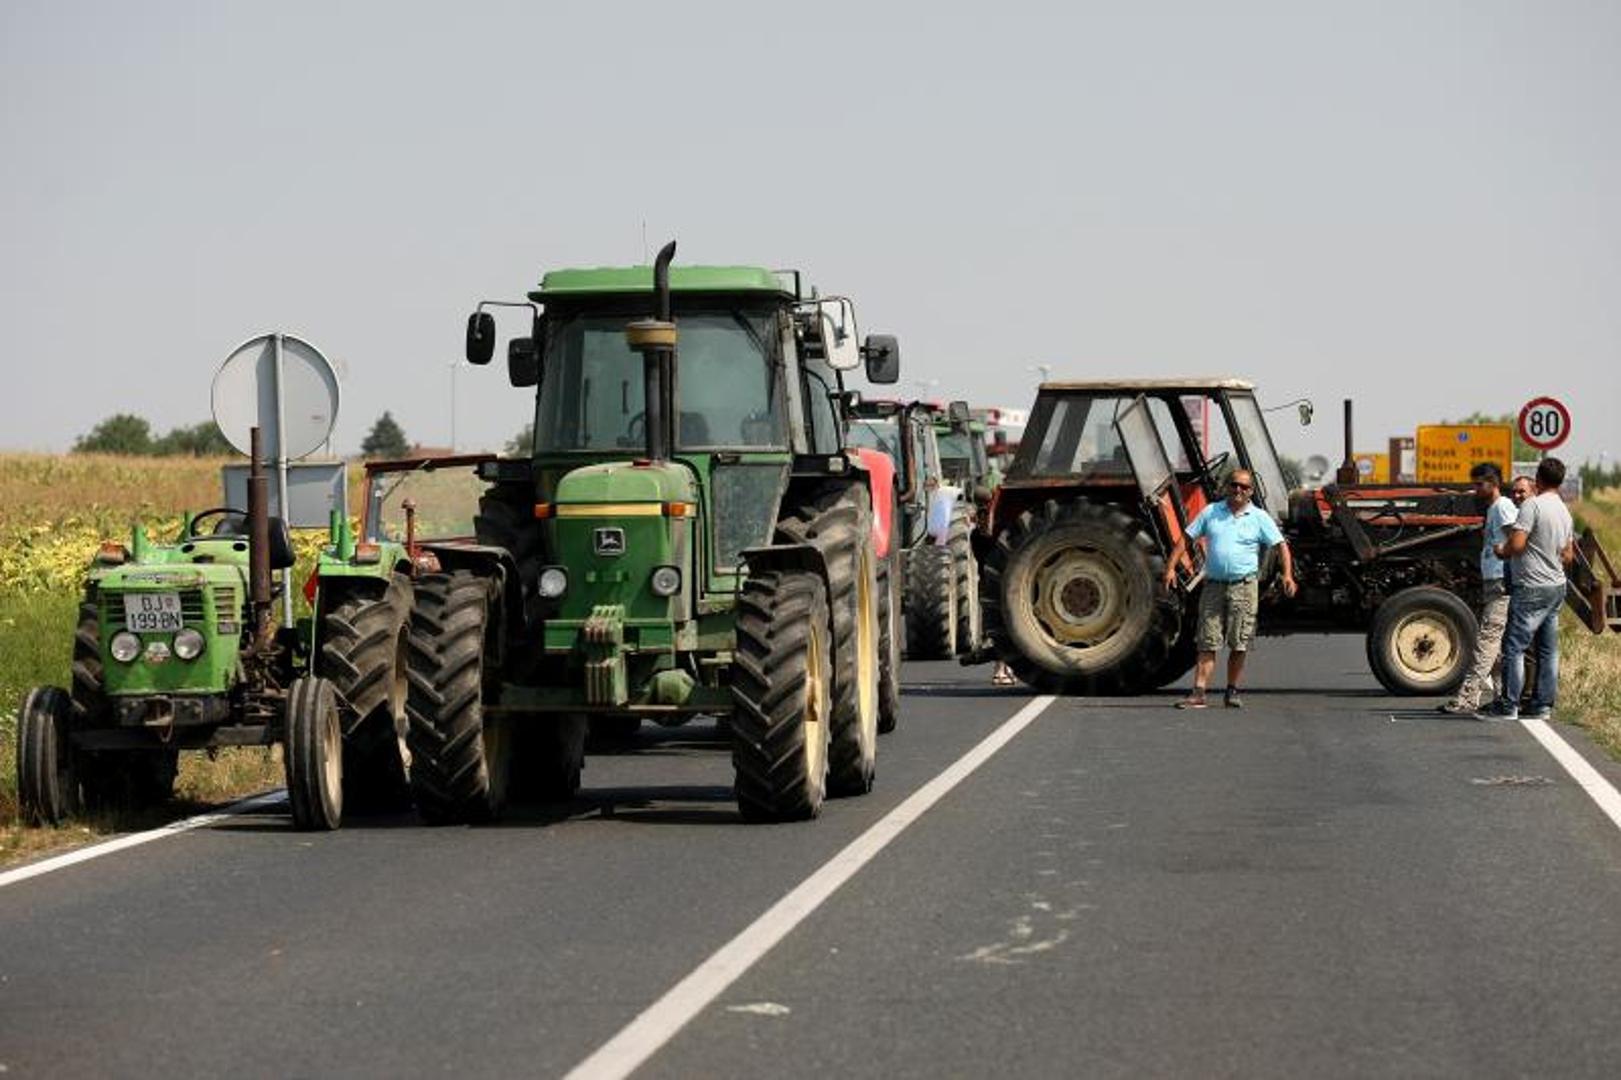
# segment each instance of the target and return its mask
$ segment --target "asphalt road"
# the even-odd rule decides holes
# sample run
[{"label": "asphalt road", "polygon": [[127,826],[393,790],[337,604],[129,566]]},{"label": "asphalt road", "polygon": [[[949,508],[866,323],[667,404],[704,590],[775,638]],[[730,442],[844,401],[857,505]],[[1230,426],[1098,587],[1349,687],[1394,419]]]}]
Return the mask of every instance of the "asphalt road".
[{"label": "asphalt road", "polygon": [[[1379,692],[1351,638],[1262,640],[1244,710],[1173,711],[1170,694],[1128,700],[1059,700],[919,818],[646,1061],[643,1076],[1129,1076],[1614,1075],[1621,1048],[1614,996],[1621,979],[1621,833],[1521,726],[1441,719]],[[729,800],[729,758],[709,728],[647,729],[629,753],[592,757],[576,804],[482,828],[425,828],[409,817],[358,821],[333,834],[295,834],[280,807],[0,887],[0,1063],[8,1076],[542,1076],[566,1073],[836,853],[1032,700],[1026,693],[991,690],[986,669],[909,663],[903,727],[881,743],[878,786],[869,797],[831,802],[815,824],[744,827]]]}]

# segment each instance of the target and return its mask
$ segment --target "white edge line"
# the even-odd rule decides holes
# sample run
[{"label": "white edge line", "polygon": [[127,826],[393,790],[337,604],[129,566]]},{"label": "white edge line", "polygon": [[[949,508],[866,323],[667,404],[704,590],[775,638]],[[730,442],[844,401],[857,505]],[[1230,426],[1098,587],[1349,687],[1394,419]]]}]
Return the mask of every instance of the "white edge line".
[{"label": "white edge line", "polygon": [[1556,760],[1593,800],[1601,810],[1617,827],[1621,829],[1621,793],[1561,736],[1542,720],[1521,718],[1520,723]]},{"label": "white edge line", "polygon": [[1036,697],[956,761],[880,819],[756,919],[567,1074],[564,1080],[618,1080],[634,1072],[912,823],[1024,729],[1057,698],[1051,696]]},{"label": "white edge line", "polygon": [[280,789],[232,803],[220,810],[191,817],[153,829],[120,837],[74,850],[30,864],[0,873],[0,888],[94,859],[184,832],[212,825],[228,818],[257,810],[283,800],[285,794]]}]

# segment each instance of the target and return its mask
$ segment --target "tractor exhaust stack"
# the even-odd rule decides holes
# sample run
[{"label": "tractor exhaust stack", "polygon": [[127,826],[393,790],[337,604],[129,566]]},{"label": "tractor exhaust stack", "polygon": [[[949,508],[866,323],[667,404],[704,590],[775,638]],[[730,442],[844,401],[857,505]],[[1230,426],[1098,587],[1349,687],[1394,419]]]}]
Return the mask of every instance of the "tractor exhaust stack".
[{"label": "tractor exhaust stack", "polygon": [[626,338],[630,347],[642,353],[644,364],[644,420],[647,457],[654,462],[667,460],[671,450],[667,403],[673,400],[674,356],[678,331],[671,317],[669,269],[676,250],[676,241],[671,241],[660,250],[654,265],[655,318],[635,321],[626,327]]},{"label": "tractor exhaust stack", "polygon": [[272,599],[269,540],[268,481],[263,466],[260,428],[256,426],[250,430],[250,467],[247,491],[247,509],[249,537],[249,598],[253,624],[252,649],[257,652],[268,646],[270,637],[269,617]]},{"label": "tractor exhaust stack", "polygon": [[1344,454],[1342,462],[1336,472],[1336,483],[1343,485],[1355,485],[1361,480],[1354,457],[1353,422],[1353,400],[1348,398],[1343,401],[1344,409]]}]

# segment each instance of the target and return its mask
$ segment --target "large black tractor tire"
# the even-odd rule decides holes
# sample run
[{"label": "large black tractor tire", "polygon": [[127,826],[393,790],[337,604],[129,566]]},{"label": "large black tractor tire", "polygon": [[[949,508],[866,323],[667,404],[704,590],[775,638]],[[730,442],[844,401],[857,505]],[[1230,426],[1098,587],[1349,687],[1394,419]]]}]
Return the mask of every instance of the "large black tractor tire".
[{"label": "large black tractor tire", "polygon": [[468,571],[424,575],[416,584],[410,645],[410,684],[407,703],[411,790],[422,818],[432,824],[486,821],[498,817],[504,808],[510,769],[508,726],[499,714],[486,715],[483,705],[497,674],[487,662],[487,635],[492,607],[493,583]]},{"label": "large black tractor tire", "polygon": [[982,615],[978,594],[979,572],[971,542],[972,527],[969,505],[960,499],[954,509],[949,528],[947,546],[951,554],[956,610],[956,637],[953,656],[968,655],[978,650],[983,638]]},{"label": "large black tractor tire", "polygon": [[906,608],[908,659],[948,659],[956,656],[958,624],[956,574],[950,549],[925,540],[907,554]]},{"label": "large black tractor tire", "polygon": [[733,685],[734,709],[731,724],[736,799],[742,816],[748,821],[778,821],[811,819],[819,813],[826,793],[832,697],[832,629],[822,577],[809,571],[762,571],[746,579],[737,607],[737,648]]},{"label": "large black tractor tire", "polygon": [[331,831],[341,826],[344,803],[344,748],[338,699],[332,681],[319,677],[303,677],[293,681],[288,693],[284,758],[287,789],[295,828],[306,831]]},{"label": "large black tractor tire", "polygon": [[24,822],[35,825],[59,825],[79,810],[78,752],[69,739],[74,707],[68,694],[58,687],[45,686],[32,689],[25,696],[18,714],[16,755],[19,809]]},{"label": "large black tractor tire", "polygon": [[888,552],[878,565],[878,589],[880,601],[879,709],[877,731],[881,734],[892,732],[897,727],[900,713],[902,651],[905,633],[902,610],[903,553],[900,547],[898,495],[891,502],[893,510],[890,518]]},{"label": "large black tractor tire", "polygon": [[1178,681],[1194,667],[1197,657],[1197,634],[1196,599],[1191,598],[1184,602],[1190,605],[1190,614],[1181,620],[1180,628],[1164,663],[1151,679],[1149,685],[1155,689],[1167,687]]},{"label": "large black tractor tire", "polygon": [[643,719],[635,715],[592,715],[588,722],[588,748],[593,751],[607,751],[623,749],[637,736]]},{"label": "large black tractor tire", "polygon": [[1044,692],[1104,695],[1136,693],[1156,686],[1180,630],[1180,603],[1160,584],[1164,560],[1147,525],[1114,507],[1081,500],[1065,503],[1049,500],[1037,512],[1025,512],[998,534],[982,568],[981,600],[987,634],[998,655],[1020,680]]},{"label": "large black tractor tire", "polygon": [[517,567],[523,594],[526,600],[534,595],[543,561],[542,531],[534,517],[535,493],[529,485],[503,483],[497,485],[481,496],[474,522],[475,536],[481,545],[503,548],[510,553]]},{"label": "large black tractor tire", "polygon": [[[84,809],[146,808],[169,799],[178,770],[178,750],[168,748],[150,750],[103,752],[75,751],[76,771]],[[103,691],[103,665],[100,640],[99,605],[95,588],[91,585],[80,605],[71,660],[71,712],[76,726],[111,726],[107,716],[108,703]]]},{"label": "large black tractor tire", "polygon": [[352,812],[399,810],[407,805],[410,797],[406,707],[409,683],[409,651],[412,587],[410,579],[396,572],[387,579],[358,584],[322,615],[316,673],[329,680],[349,708],[344,717],[342,764],[345,806]]},{"label": "large black tractor tire", "polygon": [[1466,675],[1479,629],[1475,616],[1467,604],[1454,593],[1435,586],[1415,586],[1393,594],[1376,608],[1366,639],[1367,657],[1374,676],[1390,693],[1400,695],[1441,695],[1454,693]]},{"label": "large black tractor tire", "polygon": [[876,572],[877,560],[871,540],[870,494],[862,485],[829,486],[779,520],[777,531],[778,542],[812,544],[822,552],[827,564],[829,610],[833,635],[831,725],[827,789],[832,796],[862,795],[871,790],[876,768],[880,659],[880,612]]},{"label": "large black tractor tire", "polygon": [[579,790],[584,763],[588,726],[587,715],[580,713],[526,717],[514,721],[511,728],[512,760],[509,796],[513,802],[564,802],[573,798]]}]

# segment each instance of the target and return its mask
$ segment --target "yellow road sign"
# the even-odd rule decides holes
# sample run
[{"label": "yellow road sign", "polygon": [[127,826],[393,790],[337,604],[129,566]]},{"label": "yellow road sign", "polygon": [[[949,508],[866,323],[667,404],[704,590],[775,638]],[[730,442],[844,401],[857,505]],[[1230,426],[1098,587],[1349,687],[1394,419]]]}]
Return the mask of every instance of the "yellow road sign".
[{"label": "yellow road sign", "polygon": [[1513,427],[1507,424],[1472,424],[1468,425],[1420,425],[1416,432],[1417,481],[1421,483],[1468,483],[1470,469],[1478,462],[1491,462],[1506,474],[1511,465]]},{"label": "yellow road sign", "polygon": [[1388,453],[1357,453],[1353,459],[1357,467],[1360,483],[1391,483]]}]

